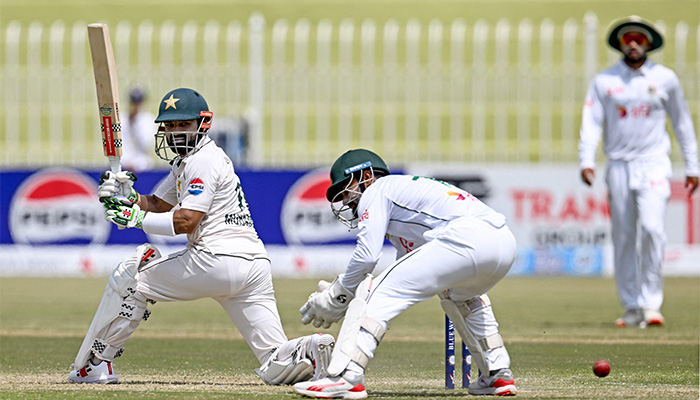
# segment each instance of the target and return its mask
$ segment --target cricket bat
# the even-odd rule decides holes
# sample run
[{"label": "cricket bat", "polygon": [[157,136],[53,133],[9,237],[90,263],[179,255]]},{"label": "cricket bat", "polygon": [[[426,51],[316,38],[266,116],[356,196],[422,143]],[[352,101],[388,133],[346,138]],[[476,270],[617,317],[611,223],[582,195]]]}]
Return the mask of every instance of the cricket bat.
[{"label": "cricket bat", "polygon": [[98,23],[88,24],[88,36],[92,59],[101,127],[104,154],[109,160],[111,171],[117,175],[121,170],[120,160],[122,155],[122,146],[121,123],[119,105],[119,92],[115,59],[107,25]]}]

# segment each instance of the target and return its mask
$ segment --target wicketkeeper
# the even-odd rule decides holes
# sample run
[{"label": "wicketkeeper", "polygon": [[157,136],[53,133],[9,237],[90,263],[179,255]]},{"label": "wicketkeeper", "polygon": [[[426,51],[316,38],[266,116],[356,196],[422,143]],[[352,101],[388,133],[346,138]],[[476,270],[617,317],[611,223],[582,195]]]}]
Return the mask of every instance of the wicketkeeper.
[{"label": "wicketkeeper", "polygon": [[[330,171],[331,184],[326,194],[336,217],[350,228],[359,228],[356,247],[345,273],[328,285],[319,282],[320,290],[312,294],[300,310],[303,323],[327,327],[345,317],[327,371],[329,376],[322,379],[294,384],[294,392],[311,397],[326,398],[360,399],[368,397],[364,385],[364,372],[387,328],[389,321],[413,305],[437,295],[441,298],[441,305],[471,352],[480,373],[478,380],[469,387],[469,394],[514,395],[516,391],[508,353],[504,346],[487,292],[507,274],[515,257],[516,242],[503,217],[467,192],[441,181],[417,176],[392,175],[384,161],[376,154],[367,149],[350,150],[336,160]],[[398,260],[373,280],[370,274],[380,257],[386,236],[396,248]]]},{"label": "wicketkeeper", "polygon": [[109,170],[103,174],[98,194],[105,207],[106,219],[122,228],[139,228],[150,234],[169,236],[186,233],[189,242],[184,250],[162,258],[156,248],[148,244],[140,245],[134,254],[119,264],[110,277],[104,296],[73,365],[74,370],[69,374],[69,381],[75,383],[116,383],[118,379],[112,367],[112,361],[123,353],[125,343],[141,322],[149,317],[148,304],[163,301],[184,301],[210,297],[219,302],[236,326],[261,364],[255,371],[267,384],[291,384],[323,375],[334,344],[332,335],[315,334],[291,340],[287,339],[280,320],[273,291],[270,261],[263,244],[256,232],[240,181],[229,158],[207,135],[213,117],[204,98],[192,89],[179,88],[167,93],[160,105],[156,123],[161,124],[156,136],[156,153],[172,165],[171,173],[152,195],[140,195],[133,188],[134,174],[129,172],[114,174]]}]

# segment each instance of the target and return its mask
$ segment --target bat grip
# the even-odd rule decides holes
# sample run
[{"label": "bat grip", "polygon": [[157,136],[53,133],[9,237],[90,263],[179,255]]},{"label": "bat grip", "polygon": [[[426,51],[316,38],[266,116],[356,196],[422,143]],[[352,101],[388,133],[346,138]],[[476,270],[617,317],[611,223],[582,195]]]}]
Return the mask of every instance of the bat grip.
[{"label": "bat grip", "polygon": [[[115,175],[121,171],[120,157],[115,157],[109,156],[108,158],[111,170]],[[124,227],[120,226],[119,225],[119,230],[121,230],[125,229]],[[120,196],[118,197],[122,197],[124,196]]]},{"label": "bat grip", "polygon": [[116,175],[117,173],[121,172],[121,168],[120,159],[122,157],[114,157],[110,156],[109,158],[108,156],[111,171]]}]

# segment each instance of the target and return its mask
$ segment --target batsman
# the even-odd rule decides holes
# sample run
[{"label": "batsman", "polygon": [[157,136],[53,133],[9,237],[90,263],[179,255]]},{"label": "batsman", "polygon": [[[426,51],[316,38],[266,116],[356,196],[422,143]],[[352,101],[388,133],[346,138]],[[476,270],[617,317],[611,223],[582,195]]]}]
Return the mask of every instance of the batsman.
[{"label": "batsman", "polygon": [[155,135],[157,156],[171,163],[171,172],[151,196],[139,194],[133,187],[136,177],[132,172],[103,172],[98,194],[105,208],[106,219],[122,228],[141,229],[148,234],[168,236],[187,234],[188,242],[184,250],[163,257],[154,246],[144,244],[117,266],[111,275],[102,300],[69,374],[69,383],[118,383],[118,378],[111,363],[124,352],[124,345],[141,322],[149,317],[148,305],[158,302],[185,301],[209,297],[221,304],[261,364],[255,371],[266,384],[290,384],[323,376],[335,342],[331,335],[316,334],[288,340],[281,324],[273,289],[270,260],[263,244],[257,235],[240,181],[229,158],[206,134],[211,126],[213,115],[201,94],[192,89],[180,88],[168,92],[161,101],[156,122],[160,127]]},{"label": "batsman", "polygon": [[[327,328],[345,316],[327,371],[329,376],[319,380],[294,384],[294,392],[305,396],[319,398],[362,399],[368,397],[364,385],[364,372],[387,328],[389,321],[413,305],[439,295],[442,306],[471,352],[480,374],[478,380],[469,387],[469,394],[494,395],[515,395],[516,391],[509,355],[503,343],[487,292],[503,278],[510,269],[515,257],[516,243],[503,215],[493,210],[467,192],[447,183],[425,177],[391,174],[386,164],[377,154],[365,149],[347,151],[337,159],[330,169],[331,185],[325,194],[337,219],[352,229],[358,227],[356,246],[345,272],[330,284],[319,282],[319,291],[312,293],[300,310],[303,323]],[[385,237],[397,248],[397,260],[375,279],[371,275],[381,255]]]}]

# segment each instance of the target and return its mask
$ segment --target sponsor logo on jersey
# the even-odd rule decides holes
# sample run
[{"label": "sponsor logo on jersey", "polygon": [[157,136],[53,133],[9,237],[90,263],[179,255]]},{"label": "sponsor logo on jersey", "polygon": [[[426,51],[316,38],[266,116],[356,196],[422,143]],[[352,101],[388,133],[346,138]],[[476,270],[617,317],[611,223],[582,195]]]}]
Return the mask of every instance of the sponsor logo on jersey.
[{"label": "sponsor logo on jersey", "polygon": [[200,194],[205,190],[204,183],[201,179],[198,178],[192,179],[188,185],[188,192],[193,195],[198,195]]},{"label": "sponsor logo on jersey", "polygon": [[13,196],[9,212],[9,226],[14,242],[19,244],[104,243],[109,235],[111,224],[104,220],[103,207],[97,200],[96,194],[97,182],[78,170],[68,169],[48,169],[38,171],[24,180]]}]

